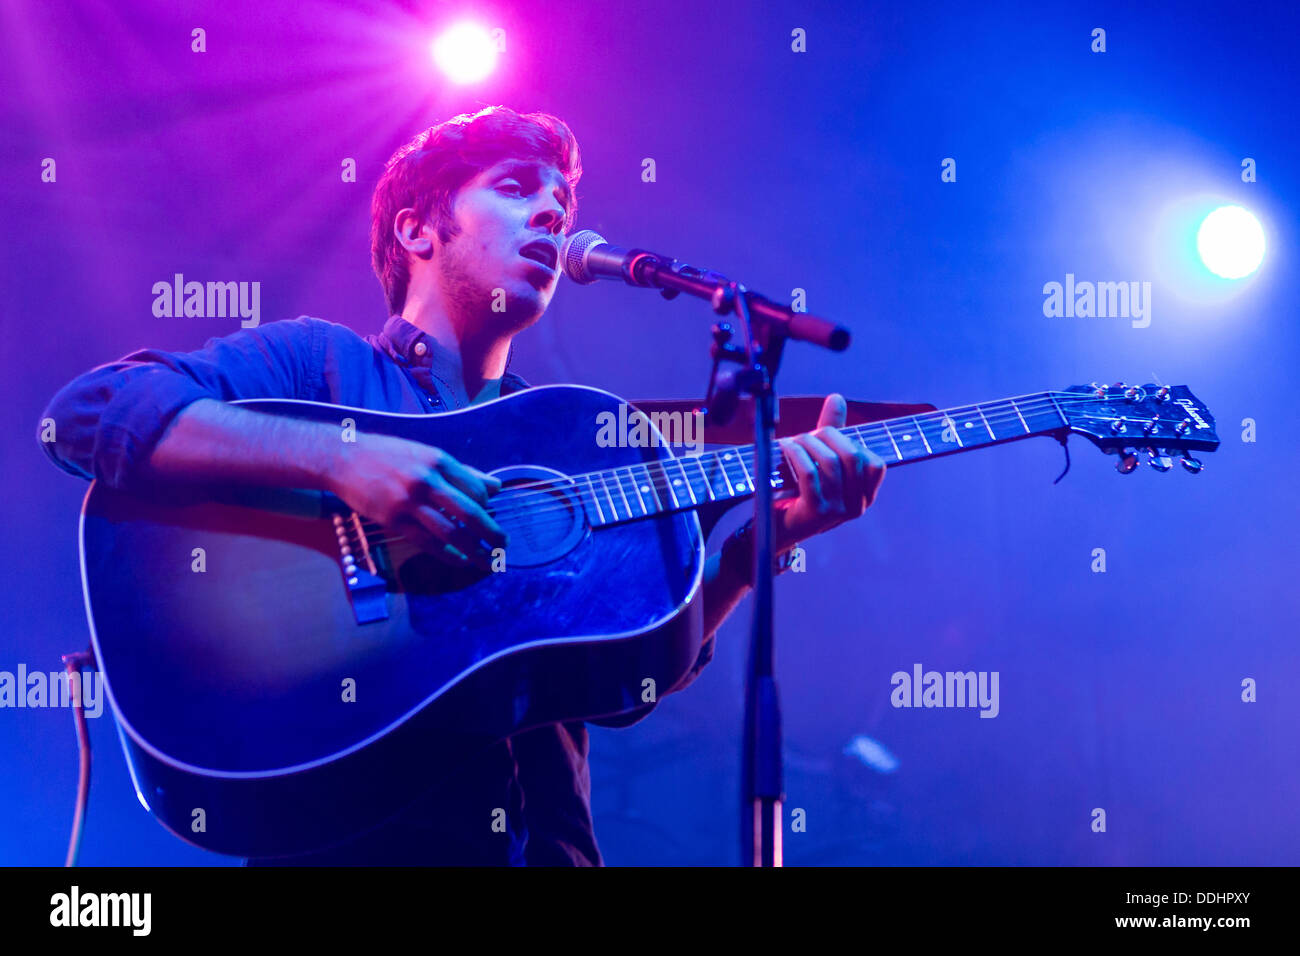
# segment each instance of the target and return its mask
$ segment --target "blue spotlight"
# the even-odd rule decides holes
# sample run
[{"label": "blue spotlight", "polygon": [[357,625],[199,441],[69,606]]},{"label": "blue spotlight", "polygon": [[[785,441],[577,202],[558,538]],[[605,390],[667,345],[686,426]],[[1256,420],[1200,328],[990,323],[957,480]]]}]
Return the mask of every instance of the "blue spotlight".
[{"label": "blue spotlight", "polygon": [[1229,279],[1242,278],[1254,272],[1261,263],[1265,248],[1264,232],[1257,218],[1241,206],[1221,206],[1205,217],[1197,232],[1197,249],[1202,261],[1209,270],[1218,276]]}]

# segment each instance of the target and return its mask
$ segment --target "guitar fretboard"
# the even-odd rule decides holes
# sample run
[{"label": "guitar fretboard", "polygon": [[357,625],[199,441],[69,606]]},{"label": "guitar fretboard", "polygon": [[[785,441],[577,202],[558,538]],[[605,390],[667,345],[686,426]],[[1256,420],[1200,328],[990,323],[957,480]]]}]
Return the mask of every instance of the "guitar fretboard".
[{"label": "guitar fretboard", "polygon": [[[737,500],[754,495],[754,445],[749,445],[626,466],[570,478],[593,525],[606,525],[700,507],[710,503]],[[1042,392],[1029,395],[841,428],[842,433],[878,455],[887,465],[896,466],[1053,432],[1069,427],[1061,403],[1079,399],[1066,393]],[[766,475],[775,490],[782,490],[790,479],[782,466],[783,454],[777,446]]]}]

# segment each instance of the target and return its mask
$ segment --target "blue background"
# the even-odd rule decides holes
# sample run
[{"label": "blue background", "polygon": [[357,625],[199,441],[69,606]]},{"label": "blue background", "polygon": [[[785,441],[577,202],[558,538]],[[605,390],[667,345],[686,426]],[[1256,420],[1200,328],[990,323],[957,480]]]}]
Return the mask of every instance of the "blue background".
[{"label": "blue background", "polygon": [[[564,117],[583,146],[579,225],[721,270],[780,300],[804,288],[809,310],[851,326],[855,345],[842,356],[791,346],[779,384],[783,392],[954,405],[1097,381],[1188,383],[1216,416],[1223,444],[1202,475],[1117,474],[1086,442],[1073,441],[1074,469],[1059,486],[1060,448],[1040,439],[889,473],[870,514],[808,543],[808,569],[778,582],[779,665],[787,731],[787,807],[806,811],[806,832],[786,834],[788,864],[1294,864],[1300,860],[1295,467],[1293,440],[1297,154],[1294,5],[1076,4],[634,4],[253,3],[219,2],[0,6],[4,220],[3,500],[7,502],[0,670],[59,668],[58,655],[87,643],[75,540],[83,484],[52,469],[32,439],[40,410],[66,380],[141,346],[188,350],[236,329],[238,320],[154,318],[152,284],[173,277],[262,282],[262,322],[308,314],[375,332],[386,312],[368,261],[368,198],[385,158],[417,130],[495,102]],[[717,657],[695,685],[632,729],[592,731],[596,833],[609,864],[736,863],[738,756],[748,602],[720,632]],[[533,382],[580,381],[632,397],[700,397],[707,377],[708,310],[608,283],[584,289],[565,283],[544,319],[518,339],[512,368]],[[75,799],[76,751],[69,711],[0,710],[0,864],[61,863]],[[169,836],[135,801],[109,714],[92,723],[95,771],[83,864],[229,863]],[[1215,282],[1186,255],[1195,219],[1224,201],[1244,204],[1261,218],[1270,246],[1259,274],[1238,283]],[[455,13],[506,29],[507,50],[497,74],[473,88],[442,84],[423,45]],[[890,707],[891,673],[924,668],[1000,672],[1001,713]],[[1043,284],[1079,280],[1152,282],[1152,322],[1043,316]],[[874,739],[898,761],[885,773],[844,752],[858,734]],[[43,158],[57,159],[58,183],[40,182]],[[342,158],[356,158],[358,182],[340,182]],[[207,53],[190,52],[194,26],[207,29]],[[1242,679],[1258,681],[1258,703],[1241,702]],[[1258,182],[1241,182],[1242,158],[1257,161]],[[791,52],[792,29],[807,30],[807,53]],[[943,158],[956,159],[957,182],[940,182]],[[1106,29],[1106,53],[1091,52],[1093,28]],[[1106,549],[1107,572],[1092,572],[1093,548]],[[645,157],[656,160],[657,182],[640,180]],[[1107,810],[1106,833],[1090,828],[1096,807]],[[1256,420],[1258,441],[1242,441],[1244,418]]]}]

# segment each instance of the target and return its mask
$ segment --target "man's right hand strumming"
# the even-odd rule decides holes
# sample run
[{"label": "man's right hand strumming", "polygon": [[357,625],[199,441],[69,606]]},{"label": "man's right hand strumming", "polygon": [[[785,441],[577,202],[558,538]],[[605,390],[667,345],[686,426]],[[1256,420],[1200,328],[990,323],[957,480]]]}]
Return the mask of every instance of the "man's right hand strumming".
[{"label": "man's right hand strumming", "polygon": [[328,489],[359,513],[401,534],[416,545],[454,565],[469,562],[486,569],[491,565],[491,549],[505,547],[508,539],[500,526],[486,510],[489,497],[501,488],[501,481],[460,462],[443,450],[417,442],[385,435],[357,434],[355,442],[344,443],[330,471]]}]

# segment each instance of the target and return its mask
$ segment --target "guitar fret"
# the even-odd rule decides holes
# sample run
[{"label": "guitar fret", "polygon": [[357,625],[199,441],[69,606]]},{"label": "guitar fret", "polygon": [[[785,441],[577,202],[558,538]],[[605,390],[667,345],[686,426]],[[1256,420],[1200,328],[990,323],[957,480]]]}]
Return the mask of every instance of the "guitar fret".
[{"label": "guitar fret", "polygon": [[1030,433],[1040,433],[1053,431],[1066,423],[1065,418],[1055,404],[1055,400],[1048,393],[1041,393],[1025,403],[1023,418],[1030,428]]},{"label": "guitar fret", "polygon": [[[644,500],[641,496],[635,478],[631,472],[631,466],[626,466],[626,477],[623,469],[615,469],[615,474],[630,505],[634,499],[641,508],[640,516],[648,515]],[[626,495],[630,486],[632,496]]]},{"label": "guitar fret", "polygon": [[[898,444],[888,426],[888,421],[881,423],[891,437],[891,441],[895,441],[895,447],[896,451],[903,447],[910,449],[916,447],[916,453],[910,456],[900,455],[900,461],[916,460],[919,458],[923,458],[927,455],[921,447],[911,443],[912,436],[909,431],[902,434],[902,446]],[[894,419],[896,423],[902,420]]]},{"label": "guitar fret", "polygon": [[[654,508],[655,512],[662,512],[665,510],[655,485],[653,477],[647,465],[644,464],[640,466],[645,474],[645,488],[649,490],[654,499]],[[639,495],[643,489],[638,488]]]},{"label": "guitar fret", "polygon": [[964,412],[959,408],[952,408],[914,418],[918,423],[929,452],[934,455],[948,454],[956,450],[964,450],[968,445],[968,441],[962,437],[969,420],[969,414]]},{"label": "guitar fret", "polygon": [[942,427],[940,437],[943,442],[947,442],[947,436],[950,430],[954,440],[957,444],[959,448],[965,448],[965,444],[962,440],[958,426],[958,421],[953,417],[952,412],[945,412],[939,423]]},{"label": "guitar fret", "polygon": [[686,463],[684,459],[676,458],[672,461],[677,471],[677,481],[686,486],[686,497],[690,497],[690,504],[693,507],[699,503],[695,497],[695,490],[694,485],[690,484],[690,474],[686,469]]},{"label": "guitar fret", "polygon": [[699,505],[684,467],[680,459],[674,459],[674,463],[677,469],[678,475],[677,482],[685,484],[692,505]]},{"label": "guitar fret", "polygon": [[628,517],[631,518],[633,513],[619,477],[616,468],[613,472],[615,484],[620,493]]},{"label": "guitar fret", "polygon": [[756,487],[749,472],[746,464],[744,455],[738,453],[737,458],[743,474],[747,491],[756,493]]},{"label": "guitar fret", "polygon": [[928,454],[933,454],[933,451],[924,433],[924,431],[916,417],[912,416],[911,420],[916,426]]},{"label": "guitar fret", "polygon": [[629,465],[628,472],[629,478],[641,504],[643,515],[649,515],[652,511],[647,505],[642,492],[641,484],[637,479],[632,467]]},{"label": "guitar fret", "polygon": [[667,466],[671,459],[663,459],[658,463],[664,480],[664,485],[672,502],[671,506],[671,510],[675,511],[681,509],[681,503],[673,487]]},{"label": "guitar fret", "polygon": [[[886,454],[890,453],[891,449],[880,442],[879,436],[869,436],[867,426],[861,426],[855,430],[855,436],[860,444],[865,448],[883,459]],[[902,459],[895,447],[892,451],[896,458]],[[885,436],[892,446],[892,440],[886,431]]]},{"label": "guitar fret", "polygon": [[[728,469],[728,462],[737,462],[739,457],[735,451],[731,450],[719,454],[719,464],[730,491],[730,496],[734,498],[742,496],[745,492],[743,484],[732,480],[732,474]],[[732,464],[733,471],[736,464]]]},{"label": "guitar fret", "polygon": [[1061,409],[1054,395],[1049,392],[1047,396],[1052,403],[1054,409],[1061,418],[1061,423],[1063,427],[1068,425],[1068,419]]},{"label": "guitar fret", "polygon": [[713,495],[712,484],[704,468],[702,460],[703,456],[692,456],[703,482],[703,486],[707,500],[711,501],[715,500]]},{"label": "guitar fret", "polygon": [[[1025,433],[1023,429],[1027,424],[1014,406],[1005,400],[989,405],[989,414],[985,416],[986,426],[994,441],[999,441],[1024,437]],[[999,434],[999,429],[1003,430],[1006,434]],[[1008,410],[1015,413],[1008,415]]]},{"label": "guitar fret", "polygon": [[890,432],[886,423],[881,422],[881,426],[886,438],[888,439],[895,455],[898,461],[902,461],[903,457],[893,436]]},{"label": "guitar fret", "polygon": [[596,473],[600,479],[605,494],[609,502],[610,508],[614,516],[614,520],[618,521],[623,519],[618,512],[617,504],[610,492],[603,473]]},{"label": "guitar fret", "polygon": [[717,489],[715,483],[715,492],[714,497],[716,501],[720,490],[724,500],[735,497],[735,490],[723,464],[720,455],[715,453],[710,456],[712,465],[716,468],[717,472],[721,476],[726,490]]},{"label": "guitar fret", "polygon": [[1033,432],[1029,426],[1019,408],[1018,404],[1012,399],[1007,401],[1016,413],[1025,429],[1027,435]]},{"label": "guitar fret", "polygon": [[[995,441],[996,437],[993,433],[981,409],[976,404],[953,409],[947,412],[948,417],[953,421],[960,445],[964,449],[978,446],[988,441]],[[979,431],[983,431],[988,438],[979,435]]]},{"label": "guitar fret", "polygon": [[591,498],[596,507],[599,518],[599,523],[604,524],[606,521],[603,509],[600,504],[598,496],[595,490],[594,480],[591,475],[587,475],[587,482],[591,489]]}]

